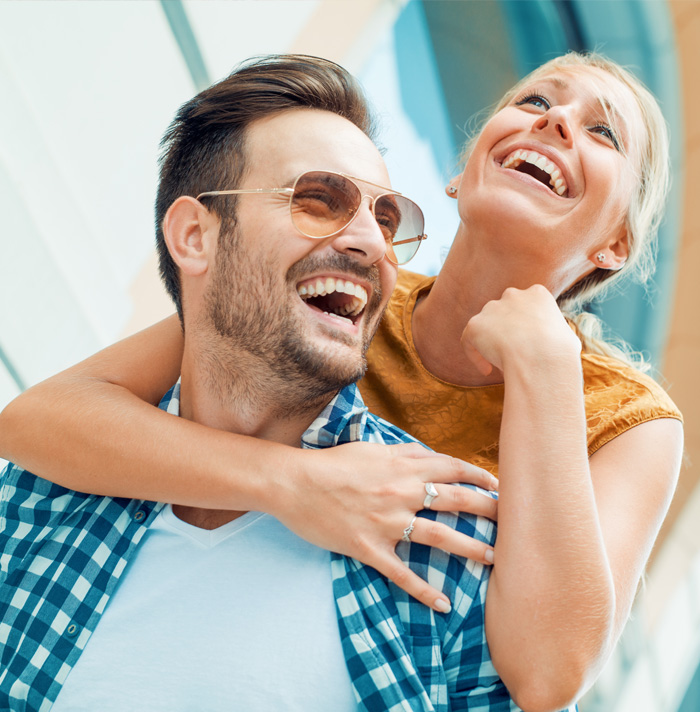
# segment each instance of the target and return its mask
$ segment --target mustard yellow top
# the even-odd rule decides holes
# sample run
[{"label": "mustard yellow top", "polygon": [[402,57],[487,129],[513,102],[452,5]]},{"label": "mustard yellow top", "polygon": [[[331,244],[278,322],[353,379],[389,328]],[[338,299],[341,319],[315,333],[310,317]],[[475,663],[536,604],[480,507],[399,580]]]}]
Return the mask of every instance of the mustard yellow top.
[{"label": "mustard yellow top", "polygon": [[[504,386],[500,384],[478,387],[468,387],[451,384],[436,377],[423,366],[413,344],[412,316],[418,297],[428,293],[435,279],[400,270],[398,283],[380,327],[368,352],[369,369],[358,385],[369,409],[416,437],[435,450],[466,460],[497,475],[499,433],[503,406]],[[683,419],[680,412],[663,389],[652,379],[624,363],[613,358],[583,352],[582,359],[589,456],[614,437],[640,423],[659,418]]]}]

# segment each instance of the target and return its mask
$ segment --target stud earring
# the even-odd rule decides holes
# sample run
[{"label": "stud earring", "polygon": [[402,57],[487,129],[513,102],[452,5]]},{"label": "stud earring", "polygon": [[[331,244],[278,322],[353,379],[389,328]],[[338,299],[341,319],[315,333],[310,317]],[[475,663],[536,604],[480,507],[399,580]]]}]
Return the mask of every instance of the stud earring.
[{"label": "stud earring", "polygon": [[599,263],[601,263],[605,262],[606,258],[605,254],[601,252],[599,252],[596,257]]},{"label": "stud earring", "polygon": [[455,195],[457,192],[457,188],[454,186],[449,186],[448,189],[448,193],[451,195]]}]

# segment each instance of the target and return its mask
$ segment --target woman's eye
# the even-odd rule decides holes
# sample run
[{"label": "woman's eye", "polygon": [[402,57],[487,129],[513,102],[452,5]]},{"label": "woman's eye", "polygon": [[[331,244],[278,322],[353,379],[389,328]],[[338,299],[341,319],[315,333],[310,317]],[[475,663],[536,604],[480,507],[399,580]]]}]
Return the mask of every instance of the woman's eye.
[{"label": "woman's eye", "polygon": [[607,139],[613,144],[615,148],[619,150],[619,144],[615,135],[611,128],[603,124],[597,124],[590,128],[591,132],[596,133],[602,136]]},{"label": "woman's eye", "polygon": [[541,95],[532,93],[534,94],[529,94],[517,100],[516,105],[521,106],[527,104],[534,106],[541,109],[547,110],[551,108],[551,104],[547,98]]}]

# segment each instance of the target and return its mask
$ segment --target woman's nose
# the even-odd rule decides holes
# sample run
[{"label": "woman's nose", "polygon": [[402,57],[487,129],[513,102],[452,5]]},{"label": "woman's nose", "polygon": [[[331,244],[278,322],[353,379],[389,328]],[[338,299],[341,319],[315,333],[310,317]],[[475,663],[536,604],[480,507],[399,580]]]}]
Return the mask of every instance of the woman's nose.
[{"label": "woman's nose", "polygon": [[553,132],[561,139],[568,143],[571,141],[572,134],[570,126],[570,119],[568,115],[568,111],[563,107],[559,106],[554,106],[549,109],[543,114],[537,117],[533,125],[533,131],[540,132]]}]

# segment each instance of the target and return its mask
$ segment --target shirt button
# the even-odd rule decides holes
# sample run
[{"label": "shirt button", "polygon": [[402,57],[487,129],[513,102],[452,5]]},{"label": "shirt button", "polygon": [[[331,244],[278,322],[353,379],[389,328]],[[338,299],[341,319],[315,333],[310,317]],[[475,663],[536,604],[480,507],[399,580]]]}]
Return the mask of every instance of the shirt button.
[{"label": "shirt button", "polygon": [[77,634],[78,630],[78,626],[74,624],[71,624],[67,627],[66,632],[68,636],[73,637]]},{"label": "shirt button", "polygon": [[138,510],[135,514],[133,518],[135,521],[139,522],[143,520],[145,518],[146,514],[143,510]]}]

